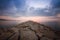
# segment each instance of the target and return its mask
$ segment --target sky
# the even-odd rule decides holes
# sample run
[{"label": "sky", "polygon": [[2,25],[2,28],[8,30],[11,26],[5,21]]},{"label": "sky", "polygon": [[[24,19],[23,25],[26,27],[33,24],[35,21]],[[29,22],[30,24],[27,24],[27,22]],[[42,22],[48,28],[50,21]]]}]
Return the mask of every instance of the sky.
[{"label": "sky", "polygon": [[[28,19],[29,20],[33,19],[38,21],[37,18],[39,18],[41,20],[42,17],[42,20],[44,20],[45,18],[47,21],[49,18],[52,19],[52,18],[57,20],[60,20],[60,0],[0,0],[0,19],[8,19],[8,20],[23,20],[23,19],[25,20]],[[48,19],[46,19],[48,17],[49,17]],[[36,16],[37,18],[35,18]],[[31,17],[31,18],[30,17]],[[40,17],[40,18],[39,17]],[[44,17],[44,18],[43,18]],[[52,21],[52,20],[51,21]],[[43,22],[43,21],[42,22]]]},{"label": "sky", "polygon": [[3,16],[9,16],[16,17],[19,16],[17,17],[22,16],[57,16],[55,15],[60,14],[60,0],[0,0],[0,15]]},{"label": "sky", "polygon": [[[54,25],[54,26],[58,26],[59,23],[59,26],[60,26],[60,21],[59,21],[60,20],[60,0],[0,0],[0,19],[7,19],[7,20],[20,20],[20,21],[27,21],[27,20],[31,20],[36,22],[39,22],[42,23],[42,22],[54,22],[54,23],[50,23],[50,24],[54,24],[52,26]],[[60,27],[58,27],[59,29]],[[55,23],[56,22],[56,23]]]}]

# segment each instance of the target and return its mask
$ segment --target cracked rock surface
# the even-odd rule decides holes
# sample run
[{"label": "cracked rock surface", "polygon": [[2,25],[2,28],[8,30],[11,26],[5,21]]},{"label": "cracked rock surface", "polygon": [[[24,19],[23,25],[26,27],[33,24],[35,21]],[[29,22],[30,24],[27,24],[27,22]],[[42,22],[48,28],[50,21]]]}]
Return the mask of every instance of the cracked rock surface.
[{"label": "cracked rock surface", "polygon": [[[20,24],[16,25],[16,27],[11,28],[10,31],[6,32],[5,33],[0,35],[0,40],[55,40],[53,39],[57,37],[56,36],[54,32],[51,28],[41,24],[31,21],[26,21],[28,22],[24,22]],[[14,32],[9,32],[12,31]],[[5,37],[4,38],[4,36],[5,36]]]}]

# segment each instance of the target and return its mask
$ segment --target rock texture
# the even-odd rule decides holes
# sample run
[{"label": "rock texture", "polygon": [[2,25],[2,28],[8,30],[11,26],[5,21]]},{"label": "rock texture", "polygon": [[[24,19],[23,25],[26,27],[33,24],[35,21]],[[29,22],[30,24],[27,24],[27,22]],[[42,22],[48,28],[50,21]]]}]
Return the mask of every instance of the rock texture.
[{"label": "rock texture", "polygon": [[[57,37],[56,36],[54,32],[51,28],[46,26],[39,23],[38,23],[31,21],[26,21],[28,22],[24,22],[20,24],[15,26],[16,27],[11,28],[11,31],[13,31],[12,35],[11,33],[9,33],[10,35],[8,37],[7,36],[5,40],[53,40]],[[7,33],[6,32],[6,34],[7,34]],[[0,37],[0,39],[1,39],[1,38]]]},{"label": "rock texture", "polygon": [[50,28],[44,25],[31,21],[27,21],[27,22],[22,23],[16,26],[16,29],[17,27],[20,31],[20,33],[21,35],[20,34],[21,40],[53,40],[55,38],[55,34],[53,30]]}]

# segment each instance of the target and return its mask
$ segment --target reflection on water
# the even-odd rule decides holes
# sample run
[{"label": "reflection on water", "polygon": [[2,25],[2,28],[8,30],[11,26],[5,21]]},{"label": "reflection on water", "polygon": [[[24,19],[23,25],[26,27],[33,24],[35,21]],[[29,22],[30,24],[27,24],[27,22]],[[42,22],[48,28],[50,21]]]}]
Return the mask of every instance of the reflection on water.
[{"label": "reflection on water", "polygon": [[[0,27],[5,27],[3,28],[10,27],[14,27],[14,26],[19,24],[20,23],[22,22],[20,21],[0,21]],[[60,24],[59,26],[57,22],[46,22],[44,23],[39,23],[42,24],[46,25],[56,30],[60,30],[60,26],[59,28]]]},{"label": "reflection on water", "polygon": [[51,22],[42,23],[50,27],[55,30],[60,30],[60,26],[58,22],[57,21]]}]

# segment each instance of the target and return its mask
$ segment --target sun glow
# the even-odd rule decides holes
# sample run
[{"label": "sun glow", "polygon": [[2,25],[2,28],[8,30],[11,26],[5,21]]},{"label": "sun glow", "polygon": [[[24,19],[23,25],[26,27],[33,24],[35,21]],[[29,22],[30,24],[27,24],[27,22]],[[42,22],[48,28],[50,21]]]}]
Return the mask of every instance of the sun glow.
[{"label": "sun glow", "polygon": [[17,20],[24,21],[28,21],[29,20],[37,22],[45,22],[56,21],[57,19],[53,17],[49,17],[43,16],[44,17],[40,16],[37,16],[33,17],[21,17],[17,18]]},{"label": "sun glow", "polygon": [[20,17],[14,18],[7,16],[0,16],[0,18],[8,20],[13,20],[22,22],[27,21],[31,20],[30,21],[40,22],[43,23],[41,22],[46,22],[57,21],[58,19],[53,16],[38,16],[30,17],[32,16],[28,17]]}]

